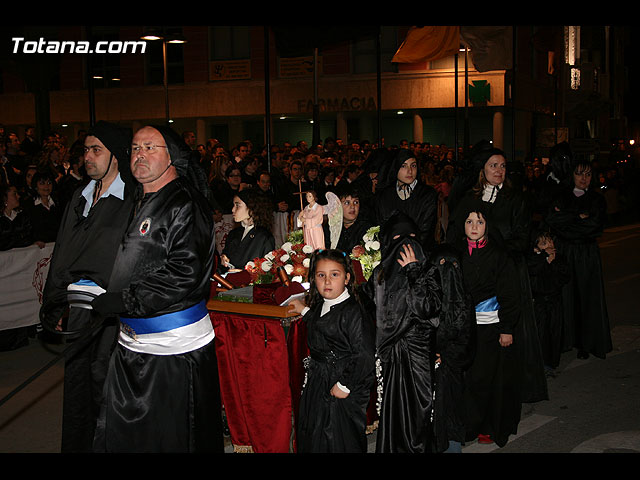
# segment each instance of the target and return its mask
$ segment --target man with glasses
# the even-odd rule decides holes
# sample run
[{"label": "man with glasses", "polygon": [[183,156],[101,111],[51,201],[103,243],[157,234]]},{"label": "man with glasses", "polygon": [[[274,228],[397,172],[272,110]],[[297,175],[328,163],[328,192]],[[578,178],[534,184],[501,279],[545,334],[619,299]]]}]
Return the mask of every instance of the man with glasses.
[{"label": "man with glasses", "polygon": [[131,172],[141,185],[133,216],[116,259],[108,291],[95,299],[92,304],[97,311],[120,315],[120,333],[106,379],[104,404],[99,418],[94,447],[96,451],[115,452],[223,452],[221,409],[213,328],[205,302],[209,292],[210,277],[213,267],[215,242],[212,212],[204,194],[208,186],[203,173],[191,156],[191,152],[179,136],[169,128],[147,126],[139,130],[132,139]]},{"label": "man with glasses", "polygon": [[[126,227],[133,205],[134,181],[129,170],[129,150],[131,142],[131,131],[101,120],[89,131],[84,144],[84,159],[87,173],[91,179],[87,185],[78,187],[71,196],[63,214],[43,294],[40,322],[50,332],[63,329],[68,333],[83,332],[69,337],[75,338],[65,357],[65,366],[62,435],[62,453],[91,452],[96,422],[109,358],[117,337],[117,322],[114,316],[104,317],[87,307],[92,295],[107,288],[117,250]],[[63,314],[70,305],[68,319],[62,322]]]}]

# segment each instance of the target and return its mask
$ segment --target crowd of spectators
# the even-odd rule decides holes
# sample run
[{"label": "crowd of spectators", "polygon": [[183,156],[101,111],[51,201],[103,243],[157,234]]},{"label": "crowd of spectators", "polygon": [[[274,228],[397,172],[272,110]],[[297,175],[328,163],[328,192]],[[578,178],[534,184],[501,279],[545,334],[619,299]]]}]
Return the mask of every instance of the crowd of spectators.
[{"label": "crowd of spectators", "polygon": [[[193,132],[183,132],[184,141],[199,155],[201,165],[208,177],[212,192],[211,199],[218,220],[222,214],[230,214],[235,193],[246,188],[257,188],[273,200],[275,212],[290,212],[301,209],[300,191],[315,190],[321,204],[327,191],[336,191],[351,184],[359,185],[363,214],[367,214],[367,203],[375,194],[380,162],[371,162],[373,152],[384,150],[390,159],[400,149],[410,150],[419,163],[420,181],[435,188],[439,196],[439,217],[446,219],[446,202],[455,178],[462,172],[464,163],[464,148],[455,149],[447,145],[403,140],[390,146],[368,141],[346,143],[337,138],[327,138],[316,145],[309,145],[303,140],[270,145],[257,147],[249,139],[230,146],[212,138],[199,145]],[[73,191],[89,180],[84,170],[84,130],[73,140],[52,131],[41,139],[36,138],[34,127],[26,127],[23,139],[0,125],[0,183],[3,205],[1,228],[0,250],[54,241],[62,212]],[[610,222],[616,222],[633,202],[630,181],[633,176],[628,174],[631,164],[610,163],[600,166],[596,160],[594,167],[597,186],[606,197]],[[509,176],[535,201],[536,193],[549,172],[546,158],[533,157],[524,162],[509,162]],[[20,202],[10,208],[7,197],[15,194]],[[441,238],[441,231],[436,231],[436,239]],[[447,226],[445,221],[439,223],[443,229]]]}]

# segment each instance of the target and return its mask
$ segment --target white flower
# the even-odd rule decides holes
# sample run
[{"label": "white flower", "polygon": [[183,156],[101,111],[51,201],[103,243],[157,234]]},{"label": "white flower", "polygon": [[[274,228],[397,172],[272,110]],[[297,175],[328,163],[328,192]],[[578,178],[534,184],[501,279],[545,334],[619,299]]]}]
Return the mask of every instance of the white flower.
[{"label": "white flower", "polygon": [[293,265],[289,264],[284,265],[284,267],[287,274],[290,275],[294,269]]},{"label": "white flower", "polygon": [[280,259],[283,263],[286,262],[290,259],[290,256],[287,254],[285,254],[281,256]]},{"label": "white flower", "polygon": [[305,244],[303,247],[302,251],[307,254],[312,253],[313,251],[313,247],[309,245]]},{"label": "white flower", "polygon": [[270,252],[266,254],[264,258],[270,261],[273,261],[275,259],[275,255],[272,253],[274,252]]},{"label": "white flower", "polygon": [[310,259],[309,258],[305,258],[302,263],[303,267],[308,268],[309,268],[310,263]]},{"label": "white flower", "polygon": [[380,245],[379,241],[375,241],[375,240],[371,242],[371,248],[374,250],[378,250],[380,249]]},{"label": "white flower", "polygon": [[251,269],[253,269],[255,267],[255,263],[253,261],[249,261],[245,266],[246,269],[247,267]]},{"label": "white flower", "polygon": [[292,279],[292,281],[296,282],[301,283],[303,279],[302,276],[298,275],[299,276],[294,276]]},{"label": "white flower", "polygon": [[372,239],[373,241],[373,236],[368,233],[365,233],[364,237],[363,235],[363,241],[364,239],[365,243],[370,242]]},{"label": "white flower", "polygon": [[266,261],[261,264],[261,266],[262,270],[266,272],[270,271],[272,267],[272,263],[270,261]]},{"label": "white flower", "polygon": [[291,242],[287,242],[283,244],[281,248],[287,252],[290,252],[292,248],[292,244]]},{"label": "white flower", "polygon": [[371,250],[372,248],[372,243],[374,243],[370,241],[366,241],[364,246],[365,246],[366,251],[367,250]]}]

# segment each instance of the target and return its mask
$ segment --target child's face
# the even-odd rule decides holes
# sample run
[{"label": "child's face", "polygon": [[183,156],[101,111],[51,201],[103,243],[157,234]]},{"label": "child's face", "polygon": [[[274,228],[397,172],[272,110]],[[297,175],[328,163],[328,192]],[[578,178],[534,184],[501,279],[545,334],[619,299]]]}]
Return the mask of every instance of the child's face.
[{"label": "child's face", "polygon": [[475,212],[471,212],[465,222],[465,234],[467,238],[474,241],[478,241],[483,239],[485,235],[486,229],[486,225],[484,219],[481,214],[480,216]]},{"label": "child's face", "polygon": [[547,249],[548,248],[554,248],[554,244],[552,239],[547,237],[541,237],[537,242],[537,246],[538,250],[543,251]]},{"label": "child's face", "polygon": [[342,265],[332,260],[325,259],[317,262],[315,276],[315,283],[319,293],[325,299],[329,300],[337,298],[344,290],[350,279],[350,275],[346,273]]}]

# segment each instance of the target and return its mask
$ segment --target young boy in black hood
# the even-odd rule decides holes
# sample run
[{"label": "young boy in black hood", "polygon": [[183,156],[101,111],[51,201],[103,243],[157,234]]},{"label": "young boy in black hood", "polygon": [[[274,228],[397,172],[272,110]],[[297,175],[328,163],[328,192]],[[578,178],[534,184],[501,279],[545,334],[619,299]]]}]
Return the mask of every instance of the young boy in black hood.
[{"label": "young boy in black hood", "polygon": [[562,351],[562,328],[563,324],[562,295],[562,288],[571,278],[568,262],[564,256],[556,251],[554,241],[550,233],[545,231],[539,231],[533,237],[533,244],[528,260],[528,264],[536,322],[547,376],[555,377],[555,370],[559,364]]}]

